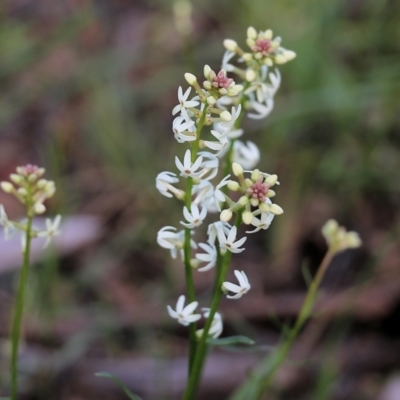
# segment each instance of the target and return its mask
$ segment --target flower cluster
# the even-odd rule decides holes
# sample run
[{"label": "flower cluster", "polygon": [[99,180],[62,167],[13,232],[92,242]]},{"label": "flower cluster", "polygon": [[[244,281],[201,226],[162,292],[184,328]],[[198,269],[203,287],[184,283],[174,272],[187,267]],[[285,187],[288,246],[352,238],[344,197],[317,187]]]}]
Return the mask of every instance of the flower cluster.
[{"label": "flower cluster", "polygon": [[[5,192],[13,195],[25,206],[28,219],[44,213],[46,209],[44,202],[53,196],[56,190],[54,182],[42,178],[46,170],[42,168],[29,164],[29,165],[17,167],[16,172],[10,175],[10,181],[1,181],[0,186]],[[58,229],[62,218],[58,215],[54,220],[46,219],[46,229],[31,229],[30,233],[31,237],[42,237],[46,238],[45,247],[49,244],[50,240],[60,233]],[[10,237],[12,233],[16,230],[26,233],[28,226],[27,222],[12,221],[8,217],[3,206],[0,203],[0,223],[3,227],[6,240]]]},{"label": "flower cluster", "polygon": [[[278,184],[277,176],[264,173],[255,168],[260,159],[260,152],[255,144],[249,141],[245,142],[237,140],[245,133],[240,126],[244,116],[257,119],[265,118],[273,108],[273,98],[280,84],[279,70],[268,71],[273,64],[281,64],[294,58],[295,54],[281,47],[279,38],[272,39],[271,30],[258,33],[249,27],[247,43],[252,51],[245,53],[233,40],[226,40],[224,44],[227,50],[223,57],[221,69],[217,71],[206,65],[203,70],[203,78],[199,79],[191,73],[185,73],[185,80],[189,85],[188,89],[178,88],[178,103],[171,112],[175,117],[172,124],[174,136],[178,143],[187,143],[190,147],[182,156],[175,156],[176,172],[168,171],[161,172],[156,179],[156,187],[163,196],[181,201],[183,218],[180,222],[184,229],[168,225],[158,231],[157,240],[160,246],[170,251],[172,258],[180,254],[186,268],[187,281],[193,281],[193,271],[206,272],[214,269],[219,286],[215,295],[225,294],[228,299],[238,299],[248,292],[251,286],[244,271],[234,271],[238,284],[226,281],[230,256],[243,251],[247,236],[240,236],[238,228],[242,223],[255,227],[247,234],[268,228],[275,216],[283,213],[282,208],[270,200],[276,194],[272,187]],[[191,290],[188,286],[188,303],[185,307],[186,296],[180,295],[175,310],[168,306],[169,315],[183,325],[196,324],[202,317],[208,320],[207,335],[216,339],[223,331],[222,316],[213,308],[203,308],[203,314],[195,313],[198,306],[193,285]],[[206,240],[197,243],[197,231],[214,212],[220,214],[216,221],[208,223]],[[199,329],[197,333],[198,338],[202,338],[205,329]],[[235,55],[239,57],[235,66],[232,59]],[[235,223],[229,223],[235,213]]]},{"label": "flower cluster", "polygon": [[325,224],[322,229],[322,233],[326,240],[330,252],[334,253],[338,253],[347,249],[356,248],[361,246],[362,242],[357,232],[351,231],[347,231],[345,227],[339,226],[336,220],[330,219]]}]

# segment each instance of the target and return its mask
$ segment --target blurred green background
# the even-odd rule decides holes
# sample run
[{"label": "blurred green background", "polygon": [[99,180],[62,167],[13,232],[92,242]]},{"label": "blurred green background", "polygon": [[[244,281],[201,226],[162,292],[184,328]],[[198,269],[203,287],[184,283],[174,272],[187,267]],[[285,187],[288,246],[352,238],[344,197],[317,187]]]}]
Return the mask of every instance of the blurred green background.
[{"label": "blurred green background", "polygon": [[[59,192],[50,207],[50,214],[97,216],[103,226],[90,243],[73,252],[66,245],[45,255],[32,271],[26,327],[26,345],[23,368],[23,399],[123,399],[123,394],[92,374],[102,368],[111,369],[147,399],[171,399],[179,393],[183,376],[168,376],[168,362],[185,357],[185,332],[169,322],[165,310],[183,290],[182,267],[155,244],[156,231],[165,225],[176,225],[180,219],[181,205],[158,194],[154,186],[157,172],[174,169],[174,156],[185,152],[173,139],[171,110],[176,103],[178,85],[187,86],[182,74],[189,71],[200,77],[205,63],[218,70],[223,52],[222,39],[231,38],[244,45],[248,25],[260,30],[270,28],[283,39],[283,46],[297,52],[297,59],[280,68],[283,84],[277,94],[274,111],[266,121],[244,120],[245,139],[257,143],[262,153],[261,170],[278,174],[281,183],[276,200],[285,210],[268,231],[250,238],[247,252],[234,262],[255,271],[255,296],[235,311],[229,303],[226,331],[253,334],[263,343],[276,343],[279,331],[272,317],[289,322],[296,315],[305,286],[301,270],[315,271],[325,249],[319,230],[330,216],[360,233],[365,245],[362,251],[341,257],[325,283],[328,293],[357,297],[350,310],[337,307],[314,332],[320,332],[310,349],[319,349],[308,364],[285,368],[270,399],[377,399],[387,389],[388,381],[399,367],[399,331],[394,321],[400,316],[400,251],[398,242],[400,197],[400,1],[366,0],[241,1],[237,0],[172,1],[84,0],[7,0],[0,4],[0,180],[6,179],[16,166],[30,162],[46,167],[48,179],[55,179]],[[347,371],[338,353],[345,352],[355,348],[375,349],[387,362],[365,363]],[[203,393],[207,398],[226,398],[244,374],[235,380],[205,378]],[[11,311],[13,273],[0,274],[3,322],[8,320]],[[3,325],[0,388],[7,392],[7,323]],[[22,211],[2,193],[0,199],[12,216],[19,217]],[[199,296],[206,303],[208,278],[198,277]],[[263,299],[273,305],[257,314],[252,311]],[[261,351],[246,363],[249,369],[266,351]],[[240,362],[249,355],[228,354]],[[188,4],[192,6],[191,15],[185,15]],[[321,358],[329,360],[319,369]]]}]

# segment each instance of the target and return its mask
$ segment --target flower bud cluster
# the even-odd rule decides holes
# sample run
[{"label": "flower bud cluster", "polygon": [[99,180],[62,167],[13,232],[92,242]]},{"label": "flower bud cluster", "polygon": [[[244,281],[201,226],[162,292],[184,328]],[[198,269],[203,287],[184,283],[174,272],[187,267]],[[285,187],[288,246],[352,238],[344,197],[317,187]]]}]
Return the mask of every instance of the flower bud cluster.
[{"label": "flower bud cluster", "polygon": [[[214,270],[217,275],[221,268],[215,268],[227,253],[242,253],[247,237],[240,237],[238,228],[240,224],[252,225],[256,228],[250,233],[269,228],[273,218],[284,211],[270,200],[275,194],[272,187],[277,184],[277,176],[264,173],[255,168],[260,159],[260,152],[254,143],[236,140],[244,134],[239,124],[245,114],[251,118],[265,118],[273,108],[273,97],[280,84],[279,71],[269,72],[267,59],[279,63],[279,56],[283,51],[279,44],[260,58],[254,51],[247,61],[241,49],[230,40],[223,42],[228,49],[223,58],[221,68],[218,73],[206,64],[203,69],[204,81],[191,73],[183,75],[190,88],[178,88],[178,103],[171,111],[175,118],[171,127],[178,143],[187,143],[191,146],[180,156],[175,157],[176,172],[166,171],[159,173],[156,179],[156,187],[163,196],[182,200],[182,228],[167,226],[160,229],[156,239],[160,246],[170,251],[171,257],[175,258],[180,254],[187,267],[203,272]],[[195,313],[198,303],[188,291],[190,303],[185,306],[185,296],[180,296],[174,310],[168,306],[169,315],[183,325],[196,323],[202,315]],[[238,299],[248,292],[251,286],[244,271],[234,271],[238,284],[225,282],[225,276],[221,278],[222,285],[219,289],[230,299]],[[197,244],[197,230],[202,227],[212,213],[219,213],[219,220],[209,223],[207,230],[207,239]],[[209,335],[213,337],[219,336],[222,331],[222,316],[214,312]],[[235,54],[240,56],[239,64],[245,62],[245,69],[233,65],[229,62]],[[234,202],[227,194],[228,190],[239,193],[240,198]],[[238,180],[231,180],[231,175],[227,175],[231,165],[233,174]],[[237,216],[235,224],[229,224],[234,212]],[[210,315],[208,309],[203,309],[204,319]],[[253,39],[260,45],[261,36]],[[238,78],[233,80],[232,74]],[[202,335],[202,329],[197,334]]]},{"label": "flower bud cluster", "polygon": [[[28,164],[28,165],[17,167],[16,172],[10,175],[10,181],[2,181],[0,184],[1,189],[5,192],[14,195],[25,207],[28,218],[32,218],[36,215],[43,214],[46,210],[44,202],[55,194],[56,189],[54,182],[43,178],[45,170],[34,165]],[[8,238],[15,229],[25,233],[27,229],[27,223],[9,220],[2,204],[0,206],[0,225],[3,225],[5,237]],[[31,233],[31,237],[46,237],[45,247],[47,246],[51,238],[59,233],[58,229],[61,219],[58,215],[53,222],[49,219],[46,220],[46,229],[42,230],[32,229]]]},{"label": "flower bud cluster", "polygon": [[[244,51],[234,40],[228,39],[224,40],[224,45],[227,50],[223,58],[222,65],[222,69],[237,75],[243,80],[244,92],[248,100],[244,103],[249,118],[258,119],[266,118],[272,110],[274,103],[273,101],[275,94],[279,87],[281,79],[279,71],[275,68],[274,73],[268,69],[276,65],[283,64],[295,58],[296,54],[292,50],[287,50],[280,45],[281,41],[280,37],[273,38],[273,34],[270,29],[263,31],[257,32],[253,27],[249,27],[247,31],[247,38],[246,42],[249,47],[250,51]],[[236,97],[229,98],[229,101],[224,101],[225,106],[231,104],[236,105],[238,100],[236,95]],[[234,56],[238,57],[238,66],[230,63]]]},{"label": "flower bud cluster", "polygon": [[233,175],[237,177],[238,181],[231,180],[226,183],[229,190],[240,193],[241,197],[235,202],[226,195],[226,201],[230,204],[229,208],[224,209],[220,214],[220,220],[227,223],[232,217],[234,213],[240,213],[243,223],[247,225],[252,225],[257,228],[252,231],[247,231],[247,233],[252,233],[257,232],[262,229],[267,229],[272,221],[275,215],[279,215],[283,213],[283,209],[278,205],[273,202],[269,199],[275,196],[275,191],[271,189],[274,185],[279,184],[277,175],[272,175],[264,173],[257,169],[250,171],[244,171],[243,167],[238,163],[234,162],[232,166]]},{"label": "flower bud cluster", "polygon": [[347,249],[356,248],[361,246],[362,242],[357,232],[351,231],[347,231],[345,227],[339,226],[336,220],[330,219],[325,224],[322,229],[322,233],[326,240],[330,252],[334,253],[338,253]]},{"label": "flower bud cluster", "polygon": [[11,182],[4,181],[0,183],[1,188],[7,193],[13,194],[19,201],[27,207],[28,215],[32,216],[45,213],[46,209],[43,203],[47,199],[52,197],[55,192],[55,186],[54,182],[45,179],[41,179],[45,171],[43,168],[28,164],[29,165],[17,167],[15,174],[11,174],[10,177]]}]

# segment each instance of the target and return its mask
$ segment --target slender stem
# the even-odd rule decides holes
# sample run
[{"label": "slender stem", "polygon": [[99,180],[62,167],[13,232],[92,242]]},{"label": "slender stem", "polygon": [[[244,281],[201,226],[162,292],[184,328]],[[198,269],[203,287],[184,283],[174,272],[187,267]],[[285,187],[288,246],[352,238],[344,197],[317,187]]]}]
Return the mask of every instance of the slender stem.
[{"label": "slender stem", "polygon": [[32,216],[28,216],[28,220],[26,228],[25,247],[23,255],[23,262],[19,280],[18,290],[17,295],[12,326],[12,343],[11,366],[11,400],[17,400],[18,382],[18,355],[21,325],[23,313],[25,292],[28,278],[30,256],[32,221]]},{"label": "slender stem", "polygon": [[267,375],[263,377],[263,381],[259,388],[258,395],[256,398],[258,400],[262,399],[263,395],[271,383],[275,374],[287,357],[289,352],[292,347],[294,342],[311,313],[313,307],[317,296],[317,292],[322,279],[332,259],[333,255],[329,250],[320,265],[316,274],[309,288],[301,309],[298,317],[294,326],[290,332],[282,346],[278,349],[275,363]]},{"label": "slender stem", "polygon": [[[232,253],[228,251],[220,258],[221,264],[218,271],[220,271],[214,293],[210,309],[210,312],[205,324],[202,335],[198,343],[192,369],[187,387],[183,396],[183,400],[193,400],[199,384],[207,352],[207,344],[208,334],[218,308],[223,293],[221,289],[222,285],[226,278],[229,267]],[[236,228],[241,222],[241,213],[238,213],[236,219],[235,224]]]},{"label": "slender stem", "polygon": [[[185,228],[184,254],[185,276],[188,299],[188,303],[194,302],[196,297],[195,292],[193,273],[190,261],[191,261],[191,229]],[[190,376],[192,365],[193,365],[197,342],[196,339],[196,323],[189,324],[189,352],[188,375]],[[196,135],[197,136],[192,148],[191,157],[192,162],[194,162],[197,156],[201,132],[205,122],[206,113],[203,113],[198,123]],[[185,195],[185,205],[189,211],[191,210],[192,198],[193,179],[188,176]]]}]

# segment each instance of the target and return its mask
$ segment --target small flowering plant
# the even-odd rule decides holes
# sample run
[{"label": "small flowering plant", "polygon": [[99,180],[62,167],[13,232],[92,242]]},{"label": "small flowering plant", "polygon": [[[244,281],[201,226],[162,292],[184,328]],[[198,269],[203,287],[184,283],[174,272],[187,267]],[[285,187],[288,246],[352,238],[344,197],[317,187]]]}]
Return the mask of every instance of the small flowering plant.
[{"label": "small flowering plant", "polygon": [[[157,236],[158,245],[170,251],[172,259],[180,256],[185,268],[187,293],[179,296],[175,309],[167,307],[168,313],[175,321],[189,328],[189,380],[183,399],[194,399],[199,384],[209,342],[215,344],[223,331],[223,316],[217,311],[222,296],[235,300],[240,298],[250,290],[251,286],[245,271],[233,271],[238,283],[226,281],[232,255],[244,251],[247,238],[240,233],[239,226],[246,225],[248,234],[268,229],[274,217],[283,214],[282,208],[271,200],[275,195],[275,186],[279,184],[277,175],[263,172],[255,168],[260,160],[260,152],[255,144],[238,140],[244,134],[241,123],[244,116],[255,119],[267,118],[273,107],[275,94],[280,86],[280,74],[274,64],[282,64],[294,58],[296,53],[280,47],[281,38],[273,38],[271,30],[257,33],[254,28],[249,28],[247,34],[248,52],[243,51],[233,40],[224,40],[226,51],[219,71],[205,65],[202,78],[186,72],[185,78],[189,88],[178,88],[178,103],[171,112],[175,117],[172,128],[176,142],[190,146],[182,154],[175,157],[176,171],[163,171],[156,177],[156,187],[163,196],[176,199],[182,203],[182,230],[175,226],[167,226],[160,229]],[[214,273],[215,289],[209,306],[198,311],[194,281],[196,273]],[[202,226],[207,226],[205,240],[199,241]],[[216,215],[214,221],[210,221],[211,215]]]},{"label": "small flowering plant", "polygon": [[23,314],[25,291],[27,283],[30,259],[31,239],[38,237],[42,237],[46,239],[44,247],[48,246],[52,238],[59,234],[59,227],[61,220],[61,216],[56,216],[54,220],[46,219],[46,229],[38,229],[33,226],[33,220],[35,216],[43,214],[46,210],[44,202],[55,194],[56,189],[54,182],[43,178],[45,170],[34,165],[28,164],[28,165],[17,167],[16,172],[10,175],[10,181],[4,181],[0,183],[1,189],[5,192],[11,194],[15,197],[24,205],[26,212],[26,219],[22,221],[9,220],[3,205],[0,204],[0,223],[3,227],[4,234],[6,239],[10,238],[17,230],[21,233],[22,243],[23,260],[17,294],[12,327],[11,380],[11,400],[16,400],[17,396],[18,386],[17,368],[18,364],[18,352],[22,318]]}]

